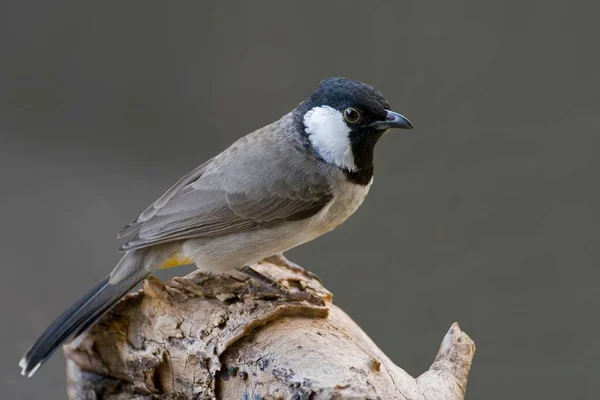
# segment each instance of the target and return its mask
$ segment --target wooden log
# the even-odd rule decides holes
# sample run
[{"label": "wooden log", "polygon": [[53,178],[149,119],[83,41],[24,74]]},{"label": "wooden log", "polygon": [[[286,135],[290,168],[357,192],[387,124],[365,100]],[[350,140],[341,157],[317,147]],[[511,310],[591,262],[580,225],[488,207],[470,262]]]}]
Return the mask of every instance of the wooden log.
[{"label": "wooden log", "polygon": [[208,276],[197,271],[183,278],[176,278],[164,284],[156,278],[147,279],[142,290],[127,296],[86,333],[64,347],[67,359],[68,393],[72,400],[99,399],[354,399],[463,400],[475,344],[455,323],[449,330],[430,369],[416,379],[394,364],[343,311],[331,303],[333,297],[317,280],[279,265],[263,262],[252,267],[270,276],[292,291],[308,291],[325,299],[325,306],[278,298],[276,293],[249,280],[239,280],[232,277]]}]

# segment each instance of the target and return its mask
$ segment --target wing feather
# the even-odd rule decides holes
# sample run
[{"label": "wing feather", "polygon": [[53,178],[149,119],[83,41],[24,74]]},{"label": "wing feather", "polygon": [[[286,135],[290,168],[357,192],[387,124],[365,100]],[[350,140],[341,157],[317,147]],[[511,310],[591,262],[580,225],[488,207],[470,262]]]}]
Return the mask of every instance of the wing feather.
[{"label": "wing feather", "polygon": [[132,234],[139,228],[141,224],[154,216],[158,210],[162,208],[174,196],[181,192],[184,188],[192,183],[200,177],[213,160],[209,160],[192,170],[178,181],[158,199],[145,210],[134,220],[126,226],[117,234],[117,238],[123,238]]},{"label": "wing feather", "polygon": [[126,251],[171,241],[196,237],[212,237],[252,230],[261,226],[278,224],[283,222],[308,218],[323,208],[333,198],[329,182],[319,168],[319,162],[301,149],[285,141],[277,140],[277,130],[270,126],[241,139],[218,156],[187,174],[129,225],[120,232],[119,237],[134,236],[120,248]]}]

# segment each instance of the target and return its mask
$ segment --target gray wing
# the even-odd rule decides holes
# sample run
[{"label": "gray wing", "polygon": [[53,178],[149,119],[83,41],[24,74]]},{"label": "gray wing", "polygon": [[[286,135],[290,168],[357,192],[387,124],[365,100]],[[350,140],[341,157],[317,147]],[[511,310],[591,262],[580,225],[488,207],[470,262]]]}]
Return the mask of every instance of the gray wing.
[{"label": "gray wing", "polygon": [[178,181],[158,199],[146,209],[135,219],[126,226],[117,234],[117,238],[123,238],[128,236],[137,231],[144,222],[150,219],[175,196],[192,183],[202,176],[202,175],[213,160],[212,159],[197,167],[184,176]]},{"label": "gray wing", "polygon": [[252,230],[260,226],[270,226],[287,221],[306,219],[320,211],[333,197],[328,181],[323,175],[317,162],[292,144],[284,140],[275,140],[275,133],[272,129],[247,136],[212,160],[189,173],[122,231],[121,236],[135,235],[120,248],[126,251],[166,242],[188,238],[212,237]]}]

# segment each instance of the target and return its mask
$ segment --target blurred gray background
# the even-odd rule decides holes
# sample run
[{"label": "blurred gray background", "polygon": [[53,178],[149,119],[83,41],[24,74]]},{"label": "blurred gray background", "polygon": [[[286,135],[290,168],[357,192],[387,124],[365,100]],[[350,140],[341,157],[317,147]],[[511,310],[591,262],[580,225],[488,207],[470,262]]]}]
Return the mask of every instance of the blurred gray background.
[{"label": "blurred gray background", "polygon": [[243,2],[56,2],[11,0],[0,3],[0,246],[1,262],[0,399],[65,399],[65,359],[58,353],[30,380],[20,377],[16,362],[47,325],[88,288],[108,273],[117,261],[115,233],[183,174],[221,150],[237,138],[280,117],[309,95],[323,77],[343,76],[368,82],[381,90],[395,109],[409,117],[418,129],[387,135],[377,148],[375,184],[361,210],[335,232],[291,252],[290,258],[320,275],[336,300],[398,365],[417,375],[429,366],[448,327],[455,320],[476,340],[477,351],[467,390],[467,399],[596,399],[600,354],[598,307],[600,174],[598,5],[592,2],[538,1]]}]

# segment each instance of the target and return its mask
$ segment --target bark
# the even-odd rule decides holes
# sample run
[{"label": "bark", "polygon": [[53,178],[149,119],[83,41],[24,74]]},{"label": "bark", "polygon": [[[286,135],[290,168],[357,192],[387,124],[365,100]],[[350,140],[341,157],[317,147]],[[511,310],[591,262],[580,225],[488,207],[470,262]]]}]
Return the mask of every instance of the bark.
[{"label": "bark", "polygon": [[475,349],[474,342],[454,323],[444,338],[436,358],[428,371],[415,379],[393,363],[343,311],[331,303],[332,296],[318,281],[284,267],[262,262],[252,267],[274,278],[292,291],[308,291],[325,299],[325,306],[281,299],[270,290],[231,277],[207,276],[197,271],[184,278],[176,278],[164,284],[154,277],[146,280],[142,291],[128,295],[86,333],[64,347],[67,360],[67,378],[68,392],[71,399],[311,399],[358,399],[463,400],[468,375]]}]

